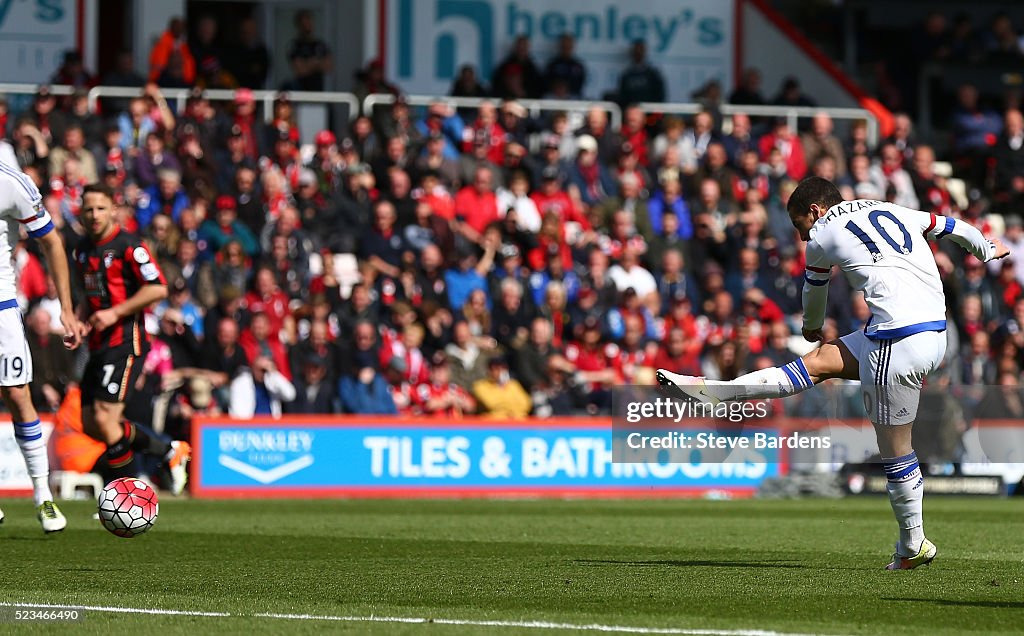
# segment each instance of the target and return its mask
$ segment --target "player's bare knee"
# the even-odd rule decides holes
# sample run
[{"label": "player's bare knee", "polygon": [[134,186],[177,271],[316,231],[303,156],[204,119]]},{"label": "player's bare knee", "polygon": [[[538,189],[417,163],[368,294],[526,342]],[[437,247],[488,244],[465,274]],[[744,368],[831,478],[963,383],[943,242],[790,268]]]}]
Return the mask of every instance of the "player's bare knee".
[{"label": "player's bare knee", "polygon": [[17,386],[6,386],[0,387],[0,395],[16,421],[29,421],[35,419],[35,410],[31,399],[31,395],[27,385],[19,385]]}]

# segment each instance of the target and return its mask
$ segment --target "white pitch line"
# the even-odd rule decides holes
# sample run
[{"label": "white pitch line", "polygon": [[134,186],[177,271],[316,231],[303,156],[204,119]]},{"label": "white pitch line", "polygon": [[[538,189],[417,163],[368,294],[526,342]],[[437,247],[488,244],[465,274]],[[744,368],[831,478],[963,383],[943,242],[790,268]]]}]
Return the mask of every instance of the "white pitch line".
[{"label": "white pitch line", "polygon": [[42,609],[91,611],[111,613],[203,617],[268,618],[283,620],[423,624],[439,624],[443,625],[587,631],[615,633],[658,634],[681,636],[817,636],[812,634],[791,633],[768,630],[749,630],[666,628],[652,627],[562,623],[542,621],[517,621],[375,616],[346,616],[299,614],[218,612],[200,611],[59,604],[0,602],[0,607],[26,607]]}]

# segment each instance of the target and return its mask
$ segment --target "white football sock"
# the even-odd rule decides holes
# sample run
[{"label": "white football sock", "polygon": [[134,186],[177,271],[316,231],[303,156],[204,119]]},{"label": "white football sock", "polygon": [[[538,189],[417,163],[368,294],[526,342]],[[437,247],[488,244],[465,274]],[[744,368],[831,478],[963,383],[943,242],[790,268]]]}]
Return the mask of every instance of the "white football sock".
[{"label": "white football sock", "polygon": [[767,368],[744,375],[730,381],[721,381],[705,380],[708,394],[722,401],[773,398],[780,398],[795,394],[812,387],[813,384],[802,360],[798,359],[781,367]]},{"label": "white football sock", "polygon": [[38,419],[32,422],[20,423],[14,422],[16,439],[26,464],[27,469],[33,483],[34,500],[36,507],[44,502],[53,500],[48,481],[49,470],[47,450],[42,434],[41,424]]},{"label": "white football sock", "polygon": [[893,459],[882,458],[887,478],[887,489],[891,505],[899,527],[900,537],[900,545],[897,551],[903,556],[912,556],[917,553],[925,537],[923,530],[923,478],[915,451],[907,455]]}]

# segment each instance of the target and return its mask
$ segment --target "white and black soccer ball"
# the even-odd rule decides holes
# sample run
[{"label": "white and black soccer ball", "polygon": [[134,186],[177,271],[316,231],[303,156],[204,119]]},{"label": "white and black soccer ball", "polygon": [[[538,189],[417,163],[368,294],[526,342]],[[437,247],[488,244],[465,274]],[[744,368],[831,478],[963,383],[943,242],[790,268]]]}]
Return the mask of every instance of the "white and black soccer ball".
[{"label": "white and black soccer ball", "polygon": [[119,478],[112,481],[105,486],[98,499],[98,513],[100,522],[108,531],[122,538],[130,538],[146,532],[151,528],[157,519],[159,506],[157,493],[149,484],[137,478]]}]

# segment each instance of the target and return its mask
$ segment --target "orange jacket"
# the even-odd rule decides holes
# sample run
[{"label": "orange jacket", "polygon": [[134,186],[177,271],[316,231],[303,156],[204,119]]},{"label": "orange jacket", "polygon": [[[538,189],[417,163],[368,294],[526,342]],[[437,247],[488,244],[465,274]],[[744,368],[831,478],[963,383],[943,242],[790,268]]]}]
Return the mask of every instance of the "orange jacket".
[{"label": "orange jacket", "polygon": [[190,85],[194,83],[196,78],[196,66],[194,58],[186,41],[177,41],[171,33],[165,31],[152,49],[150,56],[150,67],[149,80],[156,82],[166,68],[172,54],[176,49],[180,52],[183,62],[183,80]]},{"label": "orange jacket", "polygon": [[55,469],[85,473],[91,471],[100,457],[107,449],[103,443],[93,439],[83,432],[80,389],[76,386],[70,387],[54,419],[54,428],[50,438],[54,457],[57,463]]}]

